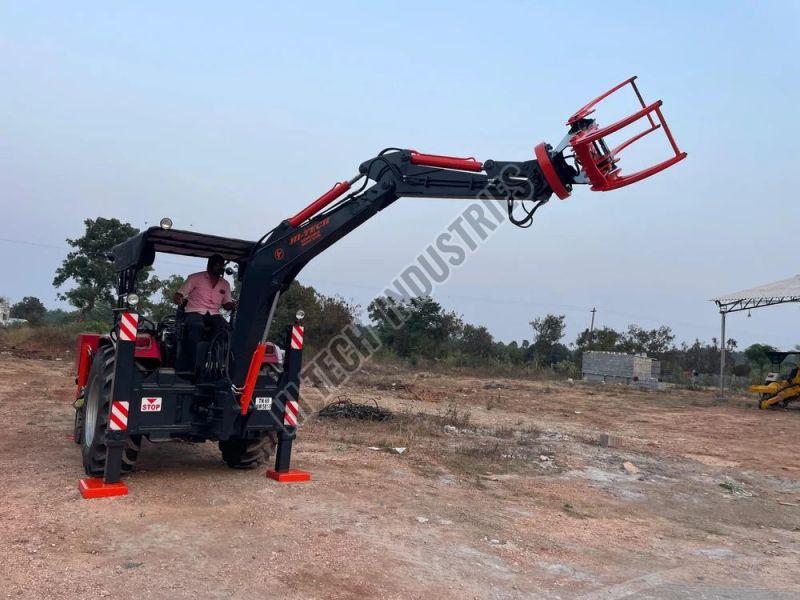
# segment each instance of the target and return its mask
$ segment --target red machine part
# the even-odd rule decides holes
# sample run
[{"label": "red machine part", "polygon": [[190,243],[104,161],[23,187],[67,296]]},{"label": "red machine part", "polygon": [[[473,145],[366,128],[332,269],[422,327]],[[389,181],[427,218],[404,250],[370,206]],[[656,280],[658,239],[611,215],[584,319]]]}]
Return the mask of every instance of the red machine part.
[{"label": "red machine part", "polygon": [[276,365],[280,364],[281,360],[279,354],[275,345],[269,342],[265,344],[265,353],[263,359],[263,364]]},{"label": "red machine part", "polygon": [[240,409],[241,415],[246,415],[248,411],[252,398],[253,393],[264,358],[267,347],[267,343],[259,343],[256,348],[251,359],[243,390],[240,399]]},{"label": "red machine part", "polygon": [[[78,336],[76,356],[76,398],[80,397],[88,381],[88,377],[94,355],[97,353],[102,335],[91,333],[83,333]],[[136,339],[135,358],[154,361],[161,364],[161,351],[154,337],[148,333],[138,333]]]},{"label": "red machine part", "polygon": [[423,154],[412,150],[410,159],[411,163],[416,165],[463,170],[475,172],[479,172],[483,170],[483,164],[472,157],[462,158],[439,155],[427,154]]},{"label": "red machine part", "polygon": [[635,84],[637,76],[633,76],[628,79],[615,86],[592,100],[577,111],[568,119],[567,124],[571,125],[593,113],[596,107],[600,102],[625,86],[631,84],[642,106],[644,106],[644,101]]},{"label": "red machine part", "polygon": [[127,485],[123,482],[109,483],[105,483],[102,478],[84,478],[79,481],[79,491],[84,499],[92,499],[119,496],[128,494],[128,490]]},{"label": "red machine part", "polygon": [[[634,76],[624,81],[591,101],[570,117],[567,124],[573,127],[580,126],[580,122],[595,111],[596,107],[605,99],[627,85],[631,86],[640,105],[640,110],[608,126],[600,128],[596,123],[581,128],[570,139],[570,143],[575,153],[576,159],[595,191],[607,191],[619,188],[642,180],[668,168],[686,157],[686,153],[680,151],[665,120],[661,111],[662,102],[659,100],[647,106],[636,85]],[[624,176],[617,165],[620,153],[635,142],[658,129],[663,130],[675,155],[657,164]],[[609,150],[603,139],[644,118],[648,119],[649,127]]]},{"label": "red machine part", "polygon": [[76,383],[77,387],[76,394],[76,398],[80,398],[88,381],[88,376],[91,366],[92,359],[98,349],[101,336],[99,334],[83,333],[78,336],[76,359]]},{"label": "red machine part", "polygon": [[262,364],[275,365],[281,364],[281,360],[277,348],[274,344],[268,342],[258,344],[251,359],[242,394],[240,400],[240,410],[242,415],[246,415],[252,400],[252,397]]},{"label": "red machine part", "polygon": [[311,475],[309,472],[295,469],[290,469],[286,471],[278,471],[274,469],[268,469],[266,473],[267,477],[281,483],[303,482],[311,480]]},{"label": "red machine part", "polygon": [[134,357],[138,359],[147,359],[161,363],[161,353],[160,348],[153,335],[149,333],[137,333],[135,351]]},{"label": "red machine part", "polygon": [[[421,153],[411,150],[410,163],[417,165],[479,172],[483,170],[483,164],[472,157],[462,158]],[[293,227],[297,227],[305,221],[313,216],[351,189],[352,183],[361,177],[360,175],[349,181],[338,182],[331,189],[293,216],[288,219],[288,223]]]},{"label": "red machine part", "polygon": [[297,227],[307,219],[311,217],[334,201],[351,188],[351,182],[338,182],[328,191],[288,220],[289,224],[293,227]]},{"label": "red machine part", "polygon": [[544,177],[552,190],[558,198],[563,200],[570,196],[570,193],[558,175],[552,163],[545,143],[540,143],[535,147],[534,152],[540,168]]}]

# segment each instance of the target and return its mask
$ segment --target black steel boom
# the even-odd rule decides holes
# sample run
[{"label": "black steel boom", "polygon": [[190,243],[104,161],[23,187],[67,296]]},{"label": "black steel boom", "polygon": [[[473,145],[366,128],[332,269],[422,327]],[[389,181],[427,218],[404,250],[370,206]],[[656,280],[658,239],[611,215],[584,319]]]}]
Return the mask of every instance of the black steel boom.
[{"label": "black steel boom", "polygon": [[[510,210],[516,201],[531,200],[544,204],[553,193],[535,160],[519,162],[487,161],[482,164],[469,159],[452,159],[448,157],[436,157],[437,161],[409,150],[391,150],[361,164],[358,177],[352,181],[365,180],[362,189],[351,193],[329,209],[317,202],[309,206],[312,210],[319,206],[322,211],[312,216],[303,211],[291,219],[284,220],[255,250],[252,257],[245,265],[237,317],[231,339],[231,379],[234,385],[241,387],[247,374],[250,359],[268,324],[270,310],[278,295],[284,291],[308,262],[400,197],[452,198],[507,202]],[[471,171],[419,164],[423,162],[446,162],[442,159],[465,162],[452,162],[453,167],[469,167]],[[574,174],[564,162],[563,169],[564,179],[568,184]],[[474,164],[480,165],[482,172],[475,172]],[[334,196],[326,199],[329,204],[336,200]]]}]

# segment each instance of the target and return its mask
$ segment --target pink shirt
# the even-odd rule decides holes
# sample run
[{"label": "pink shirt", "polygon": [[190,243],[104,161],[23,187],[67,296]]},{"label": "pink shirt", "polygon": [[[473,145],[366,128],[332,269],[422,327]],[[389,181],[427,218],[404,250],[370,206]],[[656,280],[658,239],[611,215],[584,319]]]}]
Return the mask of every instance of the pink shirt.
[{"label": "pink shirt", "polygon": [[218,315],[221,305],[232,301],[230,284],[221,276],[214,287],[211,281],[211,277],[208,272],[204,271],[189,275],[184,283],[177,291],[188,300],[185,312]]}]

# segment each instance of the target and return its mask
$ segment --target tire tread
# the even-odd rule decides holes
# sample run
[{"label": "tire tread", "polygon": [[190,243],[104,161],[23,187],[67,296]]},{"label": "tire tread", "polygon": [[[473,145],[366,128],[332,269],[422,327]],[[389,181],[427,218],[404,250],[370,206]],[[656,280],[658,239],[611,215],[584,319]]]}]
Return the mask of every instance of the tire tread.
[{"label": "tire tread", "polygon": [[[94,438],[91,446],[87,447],[82,436],[81,441],[84,467],[86,474],[93,477],[102,477],[105,471],[106,457],[106,432],[109,416],[112,391],[115,356],[114,347],[107,346],[99,350],[90,370],[86,394],[87,400],[82,404],[83,417],[82,421],[85,427],[85,413],[89,395],[89,387],[95,384],[95,379],[100,379],[102,389]],[[130,473],[134,468],[141,445],[141,436],[128,436],[126,440],[126,445],[123,452],[122,467],[122,474]]]}]

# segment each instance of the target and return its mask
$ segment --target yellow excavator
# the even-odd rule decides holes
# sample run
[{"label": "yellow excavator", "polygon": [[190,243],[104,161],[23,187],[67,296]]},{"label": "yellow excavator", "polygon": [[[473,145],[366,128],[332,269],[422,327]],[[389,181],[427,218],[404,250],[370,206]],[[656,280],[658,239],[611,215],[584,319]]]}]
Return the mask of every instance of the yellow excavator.
[{"label": "yellow excavator", "polygon": [[775,408],[779,405],[787,407],[790,402],[800,400],[800,370],[796,364],[787,376],[780,376],[780,366],[789,355],[800,355],[800,351],[774,351],[768,353],[773,369],[767,374],[764,385],[751,385],[748,391],[760,394],[759,409]]}]

